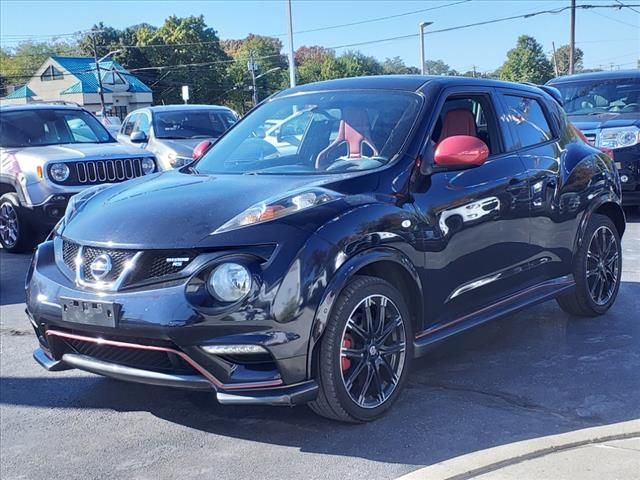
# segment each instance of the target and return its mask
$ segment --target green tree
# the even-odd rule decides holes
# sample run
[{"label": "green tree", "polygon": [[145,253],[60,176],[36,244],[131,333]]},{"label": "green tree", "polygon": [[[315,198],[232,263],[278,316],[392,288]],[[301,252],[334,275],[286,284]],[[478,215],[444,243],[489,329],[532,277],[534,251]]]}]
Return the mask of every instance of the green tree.
[{"label": "green tree", "polygon": [[411,66],[407,66],[404,62],[399,56],[396,56],[392,58],[386,58],[382,64],[382,69],[384,74],[419,74],[420,70],[416,67]]},{"label": "green tree", "polygon": [[508,51],[506,60],[499,70],[499,75],[500,79],[518,82],[532,82],[538,84],[543,84],[553,76],[553,69],[551,64],[545,55],[542,46],[532,36],[522,35],[518,38],[516,47]]},{"label": "green tree", "polygon": [[342,70],[343,77],[352,77],[370,75],[379,75],[383,73],[382,65],[373,57],[365,55],[358,51],[349,51],[337,57],[338,69]]},{"label": "green tree", "polygon": [[[570,45],[563,45],[557,49],[554,57],[552,57],[555,61],[558,72],[558,75],[564,75],[569,74]],[[574,68],[576,72],[583,71],[583,59],[584,55],[582,50],[580,48],[576,48],[574,52]]]},{"label": "green tree", "polygon": [[246,39],[226,41],[223,46],[227,54],[231,56],[233,61],[228,64],[226,72],[227,77],[225,85],[227,103],[233,108],[241,112],[248,110],[252,105],[252,79],[248,67],[249,58],[253,59],[258,65],[257,76],[263,75],[257,81],[258,100],[262,100],[279,90],[287,86],[288,72],[288,60],[281,52],[282,48],[282,42],[276,38],[250,34]]},{"label": "green tree", "polygon": [[298,49],[295,53],[295,59],[297,67],[297,77],[299,85],[334,78],[338,78],[341,74],[339,67],[336,61],[335,53],[333,50],[318,46],[312,46],[308,47],[304,46]]},{"label": "green tree", "polygon": [[458,75],[458,72],[452,68],[442,60],[425,60],[425,70],[426,74],[431,75]]}]

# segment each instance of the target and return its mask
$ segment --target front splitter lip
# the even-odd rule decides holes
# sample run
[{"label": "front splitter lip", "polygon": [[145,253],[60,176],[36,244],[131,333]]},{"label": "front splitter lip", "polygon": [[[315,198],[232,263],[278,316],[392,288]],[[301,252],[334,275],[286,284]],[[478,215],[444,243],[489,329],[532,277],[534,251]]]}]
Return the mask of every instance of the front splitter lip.
[{"label": "front splitter lip", "polygon": [[[48,371],[58,371],[76,368],[93,373],[121,380],[159,386],[206,390],[212,387],[208,380],[199,375],[170,375],[133,368],[98,360],[82,355],[66,354],[59,360],[52,359],[43,348],[38,348],[33,352],[34,359]],[[316,398],[318,390],[317,382],[311,380],[293,385],[289,385],[272,388],[253,388],[235,391],[228,391],[216,390],[216,397],[219,403],[225,405],[251,405],[292,406],[306,403]]]}]

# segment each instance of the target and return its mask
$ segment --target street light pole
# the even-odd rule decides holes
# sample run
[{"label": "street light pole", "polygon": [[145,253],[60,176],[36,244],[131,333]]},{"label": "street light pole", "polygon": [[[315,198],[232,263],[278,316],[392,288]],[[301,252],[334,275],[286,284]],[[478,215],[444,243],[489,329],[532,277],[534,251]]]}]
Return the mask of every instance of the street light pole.
[{"label": "street light pole", "polygon": [[434,22],[421,22],[419,25],[420,47],[420,56],[421,74],[425,76],[425,56],[424,35],[424,28],[432,24]]},{"label": "street light pole", "polygon": [[247,67],[251,75],[252,79],[252,94],[253,106],[257,105],[258,101],[257,89],[256,76],[256,71],[258,67],[255,61],[252,53],[250,53],[249,59],[247,63]]},{"label": "street light pole", "polygon": [[570,48],[569,69],[569,73],[574,75],[575,71],[575,31],[576,9],[576,0],[571,0],[571,14],[570,37]]},{"label": "street light pole", "polygon": [[292,20],[292,9],[291,0],[288,0],[288,22],[289,44],[289,65],[290,87],[292,88],[296,86],[295,66],[294,51],[293,37]]},{"label": "street light pole", "polygon": [[105,115],[105,104],[102,81],[98,56],[97,49],[97,45],[96,41],[95,32],[93,32],[92,39],[93,48],[94,52],[94,58],[96,66],[96,72],[98,81],[99,97],[100,97],[101,113],[103,119]]}]

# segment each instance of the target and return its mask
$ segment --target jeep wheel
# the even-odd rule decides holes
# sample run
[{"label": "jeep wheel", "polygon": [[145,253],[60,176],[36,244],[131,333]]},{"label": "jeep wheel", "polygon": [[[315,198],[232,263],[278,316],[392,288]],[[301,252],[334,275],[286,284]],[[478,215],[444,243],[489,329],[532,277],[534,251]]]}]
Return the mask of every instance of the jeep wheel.
[{"label": "jeep wheel", "polygon": [[411,320],[402,295],[389,283],[379,278],[362,276],[354,279],[343,290],[334,307],[321,343],[316,368],[316,378],[320,387],[317,399],[309,404],[313,411],[322,416],[340,421],[354,423],[372,420],[382,415],[397,398],[406,380],[413,351]]},{"label": "jeep wheel", "polygon": [[0,242],[3,248],[12,253],[19,253],[27,251],[31,249],[35,246],[35,235],[27,221],[24,209],[20,206],[18,198],[15,193],[8,193],[0,197]]}]

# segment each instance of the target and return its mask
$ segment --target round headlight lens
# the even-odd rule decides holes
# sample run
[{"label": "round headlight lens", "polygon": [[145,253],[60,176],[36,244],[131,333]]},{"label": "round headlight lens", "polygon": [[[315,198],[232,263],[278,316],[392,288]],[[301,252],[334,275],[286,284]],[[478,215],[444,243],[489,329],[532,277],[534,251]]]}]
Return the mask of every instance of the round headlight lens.
[{"label": "round headlight lens", "polygon": [[51,166],[49,171],[52,179],[58,182],[62,182],[69,178],[70,171],[67,165],[63,163],[56,163]]},{"label": "round headlight lens", "polygon": [[215,268],[210,275],[207,282],[207,287],[210,294],[219,300],[227,303],[239,301],[247,295],[251,288],[251,275],[247,268],[242,265],[235,263],[224,263]]},{"label": "round headlight lens", "polygon": [[153,159],[149,157],[145,157],[147,158],[142,158],[141,163],[142,169],[144,174],[146,175],[154,172],[155,168],[155,163]]}]

